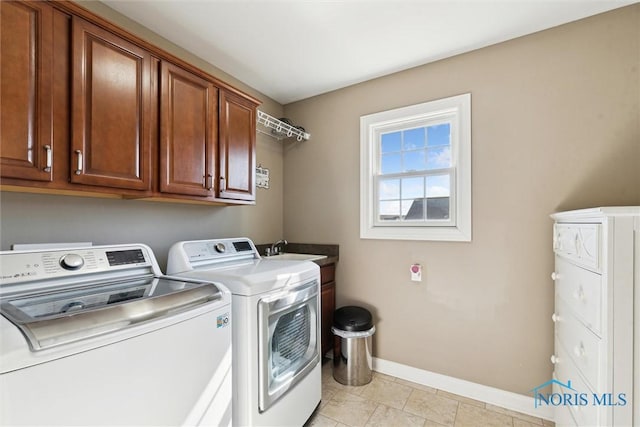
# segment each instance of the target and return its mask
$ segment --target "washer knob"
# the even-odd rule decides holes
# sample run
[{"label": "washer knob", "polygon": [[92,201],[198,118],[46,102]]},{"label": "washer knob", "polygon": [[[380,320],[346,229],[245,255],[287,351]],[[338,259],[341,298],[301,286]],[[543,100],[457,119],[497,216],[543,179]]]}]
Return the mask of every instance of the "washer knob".
[{"label": "washer knob", "polygon": [[223,244],[225,243],[217,243],[215,246],[215,250],[219,253],[224,253],[226,250],[226,246]]},{"label": "washer knob", "polygon": [[72,254],[67,254],[63,256],[60,260],[60,264],[64,269],[69,270],[76,270],[80,268],[84,265],[84,259],[79,255],[71,253]]}]

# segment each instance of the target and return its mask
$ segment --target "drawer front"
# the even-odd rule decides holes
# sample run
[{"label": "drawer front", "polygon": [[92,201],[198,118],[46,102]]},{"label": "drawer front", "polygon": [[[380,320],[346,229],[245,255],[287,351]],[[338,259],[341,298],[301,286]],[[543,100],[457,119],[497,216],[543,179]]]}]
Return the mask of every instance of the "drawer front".
[{"label": "drawer front", "polygon": [[570,260],[575,263],[589,268],[599,272],[600,268],[600,224],[580,224],[558,223],[554,225],[553,245],[555,253]]},{"label": "drawer front", "polygon": [[[566,422],[567,425],[571,425],[571,421],[575,421],[575,424],[579,426],[598,426],[603,425],[605,415],[604,410],[601,406],[593,405],[593,393],[585,383],[578,372],[578,370],[571,359],[564,350],[561,345],[556,345],[556,354],[557,358],[554,367],[554,379],[564,384],[570,385],[573,390],[562,387],[559,384],[553,383],[553,393],[568,393],[573,395],[578,394],[582,396],[586,401],[579,399],[574,396],[573,401],[579,401],[584,404],[578,405],[564,405],[558,406],[556,414],[560,420]],[[565,413],[562,413],[568,409],[571,414],[571,418]]]},{"label": "drawer front", "polygon": [[561,347],[568,355],[582,374],[586,380],[588,385],[596,392],[603,390],[604,385],[601,380],[601,374],[603,367],[602,359],[604,356],[604,345],[601,340],[577,320],[561,301],[556,301],[556,315],[555,328],[557,341],[559,341]]},{"label": "drawer front", "polygon": [[556,299],[561,298],[571,311],[573,311],[577,318],[590,328],[597,336],[602,336],[602,307],[604,299],[603,292],[602,277],[598,274],[576,266],[568,262],[560,257],[556,256],[555,263],[555,289]]},{"label": "drawer front", "polygon": [[336,281],[335,280],[335,264],[330,264],[323,266],[320,269],[321,273],[321,283],[324,284],[332,282]]},{"label": "drawer front", "polygon": [[[568,406],[560,405],[559,406],[555,406],[553,410],[555,426],[558,427],[579,427],[574,419],[570,409]],[[554,392],[558,392],[555,390],[554,388]]]}]

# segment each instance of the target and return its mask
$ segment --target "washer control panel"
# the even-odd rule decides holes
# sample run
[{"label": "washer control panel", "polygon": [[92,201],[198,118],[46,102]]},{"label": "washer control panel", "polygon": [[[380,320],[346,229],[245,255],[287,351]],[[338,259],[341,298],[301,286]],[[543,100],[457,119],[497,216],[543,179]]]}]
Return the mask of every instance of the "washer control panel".
[{"label": "washer control panel", "polygon": [[77,275],[81,274],[104,273],[135,267],[153,267],[152,257],[145,246],[117,246],[115,247],[96,247],[39,251],[6,251],[0,252],[0,285],[5,284],[25,282]]}]

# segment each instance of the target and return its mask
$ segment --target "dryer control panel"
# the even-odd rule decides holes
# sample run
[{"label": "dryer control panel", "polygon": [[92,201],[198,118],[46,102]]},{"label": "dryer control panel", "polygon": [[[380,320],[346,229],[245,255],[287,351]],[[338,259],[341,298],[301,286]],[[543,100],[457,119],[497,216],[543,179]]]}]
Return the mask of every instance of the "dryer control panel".
[{"label": "dryer control panel", "polygon": [[256,248],[252,241],[247,238],[234,238],[232,239],[220,239],[183,242],[177,243],[183,245],[184,254],[186,254],[188,263],[192,266],[203,263],[214,263],[232,261],[237,261],[247,259],[259,259],[260,257]]}]

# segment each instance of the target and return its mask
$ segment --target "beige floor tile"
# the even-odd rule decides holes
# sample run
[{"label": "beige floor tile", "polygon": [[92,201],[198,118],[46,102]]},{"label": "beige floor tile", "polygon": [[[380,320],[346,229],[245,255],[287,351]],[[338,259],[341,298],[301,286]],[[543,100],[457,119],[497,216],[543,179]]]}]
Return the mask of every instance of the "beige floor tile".
[{"label": "beige floor tile", "polygon": [[322,388],[320,407],[321,408],[326,405],[326,403],[330,400],[339,392],[338,388],[335,387],[331,385],[323,385]]},{"label": "beige floor tile", "polygon": [[405,404],[404,411],[420,416],[440,424],[452,426],[456,418],[456,414],[458,406],[458,402],[454,400],[443,397],[436,394],[420,390],[414,389]]},{"label": "beige floor tile", "polygon": [[486,404],[486,409],[508,415],[530,423],[536,425],[543,425],[542,419],[525,414],[514,411],[490,404]]},{"label": "beige floor tile", "polygon": [[514,417],[513,419],[513,423],[514,427],[540,427],[540,425],[538,424],[531,423],[527,421],[522,420]]},{"label": "beige floor tile", "polygon": [[378,403],[365,399],[357,395],[343,391],[339,391],[333,397],[325,406],[320,409],[320,414],[352,427],[357,427],[364,426],[377,407]]},{"label": "beige floor tile", "polygon": [[409,381],[398,378],[396,378],[395,381],[396,383],[406,385],[411,387],[415,389],[417,389],[428,392],[435,393],[437,392],[437,389],[424,385]]},{"label": "beige floor tile", "polygon": [[344,385],[336,381],[332,375],[322,375],[322,387],[331,388],[340,391],[344,391],[349,393],[358,395],[362,393],[364,386],[350,386]]},{"label": "beige floor tile", "polygon": [[480,426],[485,427],[513,427],[513,420],[510,416],[478,407],[476,406],[464,403],[460,403],[455,422],[455,427],[476,427]]},{"label": "beige floor tile", "polygon": [[365,427],[424,427],[425,419],[421,417],[381,404],[376,409],[370,418]]},{"label": "beige floor tile", "polygon": [[374,371],[372,373],[372,377],[392,382],[397,380],[397,378],[390,375],[385,374]]},{"label": "beige floor tile", "polygon": [[304,427],[337,427],[338,422],[322,415],[317,412],[310,420],[305,423]]},{"label": "beige floor tile", "polygon": [[366,399],[381,403],[393,408],[402,409],[413,389],[411,387],[393,382],[387,381],[378,377],[374,377],[370,383],[363,387],[362,392],[358,395]]},{"label": "beige floor tile", "polygon": [[469,398],[448,392],[441,390],[437,390],[437,394],[442,396],[445,397],[456,400],[459,402],[465,403],[483,408],[485,408],[485,403],[480,401]]}]

